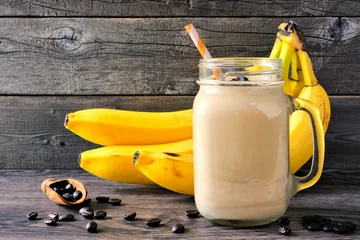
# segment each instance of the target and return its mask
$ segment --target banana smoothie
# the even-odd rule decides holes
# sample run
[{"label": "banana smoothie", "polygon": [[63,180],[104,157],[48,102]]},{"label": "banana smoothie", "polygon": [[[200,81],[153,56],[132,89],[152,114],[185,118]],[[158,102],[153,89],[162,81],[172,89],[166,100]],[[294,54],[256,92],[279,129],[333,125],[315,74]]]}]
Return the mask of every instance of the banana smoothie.
[{"label": "banana smoothie", "polygon": [[283,92],[281,84],[270,86],[248,86],[244,85],[234,86],[203,84],[199,81],[200,89],[194,101],[193,108],[193,117],[195,201],[198,209],[204,217],[222,225],[253,226],[266,224],[279,218],[286,211],[290,197],[289,188],[291,182],[288,160],[289,156],[288,143],[289,102],[288,98]]}]

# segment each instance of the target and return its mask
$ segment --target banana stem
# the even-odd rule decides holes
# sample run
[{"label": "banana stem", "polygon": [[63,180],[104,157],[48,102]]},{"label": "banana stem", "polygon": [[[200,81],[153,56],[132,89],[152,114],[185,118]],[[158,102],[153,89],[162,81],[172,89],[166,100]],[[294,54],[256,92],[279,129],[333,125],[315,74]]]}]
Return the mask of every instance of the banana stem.
[{"label": "banana stem", "polygon": [[286,83],[287,82],[289,81],[289,70],[292,57],[295,53],[295,49],[289,44],[285,42],[282,42],[282,46],[280,56],[279,56],[282,60],[282,69],[283,67],[282,77]]},{"label": "banana stem", "polygon": [[297,54],[293,54],[291,61],[291,80],[298,81],[299,81],[298,66],[298,58]]},{"label": "banana stem", "polygon": [[312,63],[310,58],[307,52],[302,50],[298,50],[297,53],[298,56],[301,64],[302,71],[303,73],[305,86],[314,86],[318,84],[318,82],[313,70]]},{"label": "banana stem", "polygon": [[277,36],[274,44],[274,45],[270,54],[269,58],[278,58],[280,54],[282,46],[282,42],[280,38],[278,37]]}]

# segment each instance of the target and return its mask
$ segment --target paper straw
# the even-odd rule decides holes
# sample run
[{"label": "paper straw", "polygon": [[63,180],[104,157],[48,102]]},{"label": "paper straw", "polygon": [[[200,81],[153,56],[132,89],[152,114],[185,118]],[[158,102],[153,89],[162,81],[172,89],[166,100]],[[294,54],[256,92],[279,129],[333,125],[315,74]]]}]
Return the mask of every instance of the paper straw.
[{"label": "paper straw", "polygon": [[[212,57],[198,33],[193,25],[194,24],[189,24],[185,26],[185,28],[187,32],[196,46],[198,50],[203,58],[204,59],[209,60],[207,59],[212,59]],[[216,68],[214,68],[212,69],[216,79],[219,80],[224,80],[224,75],[221,70],[222,69]]]}]

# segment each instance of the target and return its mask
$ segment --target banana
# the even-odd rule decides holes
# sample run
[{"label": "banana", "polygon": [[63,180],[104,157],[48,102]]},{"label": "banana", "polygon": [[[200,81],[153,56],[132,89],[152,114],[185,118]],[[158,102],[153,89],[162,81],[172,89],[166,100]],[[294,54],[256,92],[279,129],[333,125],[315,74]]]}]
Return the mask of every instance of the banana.
[{"label": "banana", "polygon": [[168,153],[162,152],[156,153],[145,151],[136,151],[134,155],[133,163],[136,168],[140,170],[143,174],[156,183],[161,186],[172,191],[188,195],[194,195],[194,185],[193,162],[193,155],[187,154],[180,154]]},{"label": "banana", "polygon": [[[323,125],[324,133],[326,132],[330,121],[331,109],[329,98],[326,92],[317,79],[313,71],[311,60],[308,54],[303,35],[301,30],[295,22],[290,21],[289,23],[284,23],[279,26],[280,32],[277,34],[280,35],[283,43],[287,43],[297,50],[296,55],[297,60],[293,59],[291,63],[295,65],[292,69],[292,77],[297,78],[299,81],[301,91],[296,96],[299,98],[307,100],[313,103],[318,108]],[[312,129],[310,119],[306,113],[302,111],[296,111],[291,114],[290,119],[290,171],[293,173],[297,171],[300,167],[308,161],[313,154],[313,150]],[[298,68],[298,64],[300,61],[301,69]]]},{"label": "banana", "polygon": [[89,141],[103,146],[120,145],[141,145],[166,143],[184,140],[192,138],[192,109],[170,112],[146,112],[106,109],[90,109],[82,110],[67,114],[64,125],[69,130],[81,137]]},{"label": "banana", "polygon": [[79,165],[81,168],[94,175],[107,180],[125,183],[151,185],[155,183],[148,178],[132,165],[134,152],[138,150],[156,152],[163,152],[182,153],[192,155],[193,143],[192,139],[172,143],[152,145],[132,145],[110,146],[98,148],[82,152],[79,156]]}]

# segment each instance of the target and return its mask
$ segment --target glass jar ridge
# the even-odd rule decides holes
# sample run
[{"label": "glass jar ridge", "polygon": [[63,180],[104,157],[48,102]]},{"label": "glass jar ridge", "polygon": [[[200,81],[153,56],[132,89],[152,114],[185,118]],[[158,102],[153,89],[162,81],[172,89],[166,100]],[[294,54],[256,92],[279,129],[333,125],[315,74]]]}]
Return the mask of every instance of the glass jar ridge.
[{"label": "glass jar ridge", "polygon": [[278,58],[265,58],[243,57],[235,57],[233,58],[225,58],[201,59],[199,62],[199,80],[196,82],[200,85],[204,84],[227,85],[239,85],[251,86],[262,85],[260,86],[269,85],[278,85],[283,84],[283,80],[281,76],[282,70],[282,60]]}]

